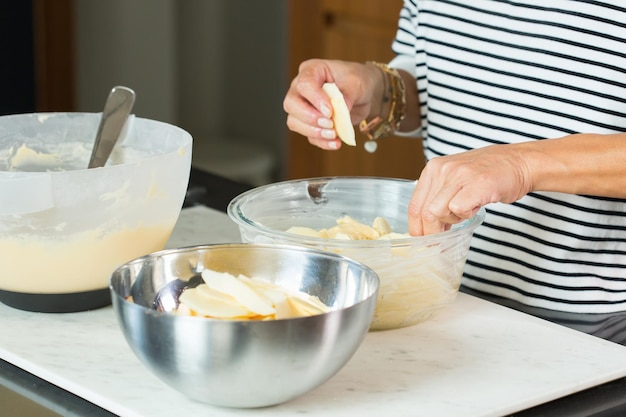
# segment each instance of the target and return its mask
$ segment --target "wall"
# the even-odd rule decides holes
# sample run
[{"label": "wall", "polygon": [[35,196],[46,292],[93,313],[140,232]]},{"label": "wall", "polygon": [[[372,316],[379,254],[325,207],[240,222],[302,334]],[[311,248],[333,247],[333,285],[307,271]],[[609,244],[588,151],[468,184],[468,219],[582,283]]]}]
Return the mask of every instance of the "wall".
[{"label": "wall", "polygon": [[138,93],[135,110],[138,116],[153,118],[172,123],[177,122],[178,92],[175,82],[178,68],[175,56],[177,39],[176,4],[174,0],[109,0],[105,1],[93,0],[80,0],[75,2],[76,12],[76,50],[77,70],[76,103],[77,111],[100,111],[111,88],[116,85],[126,85]]},{"label": "wall", "polygon": [[3,65],[0,65],[0,88],[2,92],[0,99],[0,115],[30,112],[35,111],[35,87],[34,83],[33,34],[32,17],[33,7],[31,2],[14,1],[12,2],[4,2],[0,7],[0,37],[3,41],[0,48],[3,58]]},{"label": "wall", "polygon": [[288,84],[286,77],[286,0],[251,1],[247,0],[81,0],[76,2],[77,52],[77,111],[100,111],[110,89],[116,85],[125,85],[135,90],[137,97],[134,111],[137,115],[176,124],[189,131],[196,140],[213,140],[218,137],[241,137],[263,143],[272,149],[278,161],[282,161],[286,131],[282,100]]}]

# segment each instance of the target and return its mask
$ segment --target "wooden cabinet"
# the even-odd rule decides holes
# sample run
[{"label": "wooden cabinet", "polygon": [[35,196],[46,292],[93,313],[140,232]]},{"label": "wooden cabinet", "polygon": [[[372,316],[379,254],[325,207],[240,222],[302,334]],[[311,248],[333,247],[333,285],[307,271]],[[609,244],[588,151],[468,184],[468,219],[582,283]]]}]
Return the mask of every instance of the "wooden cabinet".
[{"label": "wooden cabinet", "polygon": [[57,0],[53,1],[41,0],[33,0],[34,59],[35,69],[36,103],[36,111],[44,112],[51,111],[75,111],[74,30],[74,0]]},{"label": "wooden cabinet", "polygon": [[[402,0],[289,0],[289,73],[291,80],[297,73],[298,66],[304,59],[315,58],[339,59],[363,62],[369,60],[387,62],[394,56],[390,46],[396,33],[399,12],[402,6]],[[300,135],[290,132],[288,137],[286,169],[288,178],[298,178],[318,176],[363,175],[395,177],[417,179],[424,165],[424,160],[421,140],[393,137],[381,139],[377,151],[371,155],[363,149],[365,137],[357,131],[357,147],[344,146],[338,151],[324,151],[311,145]]]}]

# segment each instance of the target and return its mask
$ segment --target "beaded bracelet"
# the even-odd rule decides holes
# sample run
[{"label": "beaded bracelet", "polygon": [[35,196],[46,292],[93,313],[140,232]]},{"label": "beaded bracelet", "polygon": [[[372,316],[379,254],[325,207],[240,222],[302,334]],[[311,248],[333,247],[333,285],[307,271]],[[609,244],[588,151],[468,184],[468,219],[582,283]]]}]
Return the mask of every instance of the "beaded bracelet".
[{"label": "beaded bracelet", "polygon": [[[386,121],[379,116],[375,116],[371,121],[364,120],[359,123],[359,130],[367,135],[369,141],[374,141],[382,137],[392,135],[398,128],[405,116],[406,110],[406,103],[405,86],[404,81],[398,71],[385,64],[371,61],[365,63],[374,65],[382,71],[384,83],[382,102],[385,103],[390,102],[390,107]],[[368,148],[375,150],[375,142],[374,144]],[[367,142],[366,149],[368,149]]]}]

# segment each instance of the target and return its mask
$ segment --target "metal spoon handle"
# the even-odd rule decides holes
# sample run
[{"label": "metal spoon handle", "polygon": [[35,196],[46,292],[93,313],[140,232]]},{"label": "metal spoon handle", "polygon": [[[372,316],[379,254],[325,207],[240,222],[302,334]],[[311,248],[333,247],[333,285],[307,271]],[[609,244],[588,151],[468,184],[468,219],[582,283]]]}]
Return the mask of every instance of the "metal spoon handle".
[{"label": "metal spoon handle", "polygon": [[124,125],[133,108],[135,97],[134,91],[126,87],[120,86],[116,86],[111,91],[106,101],[89,164],[87,168],[94,168],[104,166],[110,155],[118,139]]}]

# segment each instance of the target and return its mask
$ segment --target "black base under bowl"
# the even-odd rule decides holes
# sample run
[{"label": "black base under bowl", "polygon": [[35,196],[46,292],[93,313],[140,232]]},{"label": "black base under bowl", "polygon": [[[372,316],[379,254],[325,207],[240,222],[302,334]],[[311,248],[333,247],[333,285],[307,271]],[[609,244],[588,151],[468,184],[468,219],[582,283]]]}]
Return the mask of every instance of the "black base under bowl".
[{"label": "black base under bowl", "polygon": [[0,302],[14,308],[33,312],[52,313],[67,313],[91,310],[111,305],[110,290],[106,288],[96,290],[80,292],[54,294],[44,293],[28,293],[0,290]]}]

